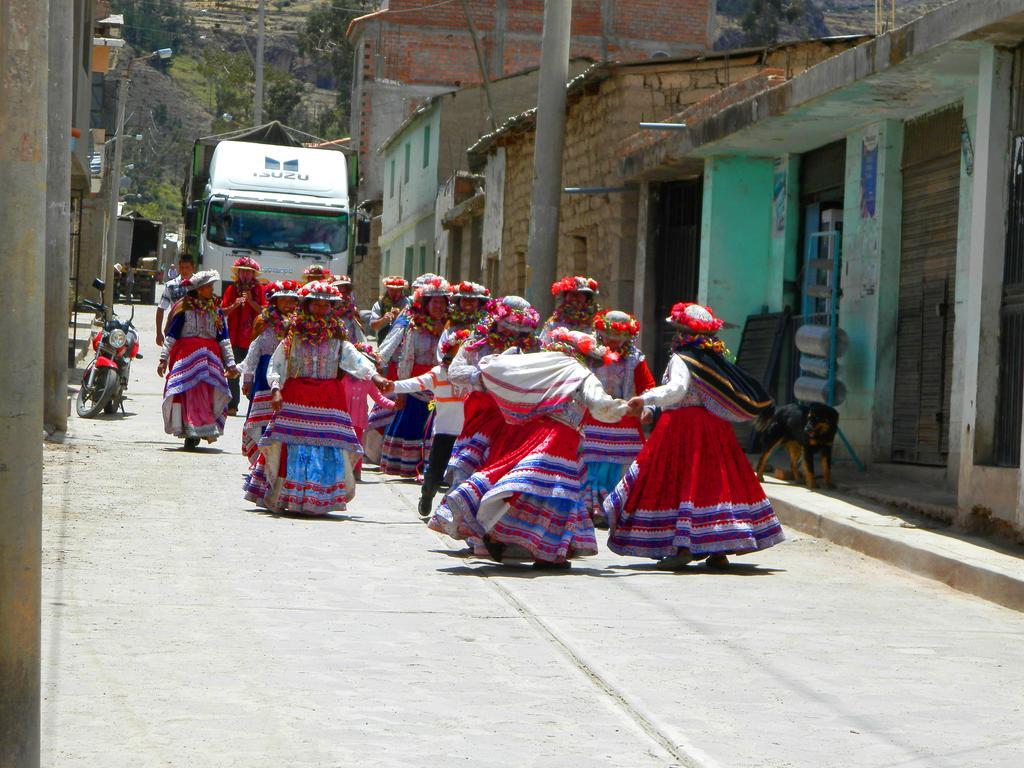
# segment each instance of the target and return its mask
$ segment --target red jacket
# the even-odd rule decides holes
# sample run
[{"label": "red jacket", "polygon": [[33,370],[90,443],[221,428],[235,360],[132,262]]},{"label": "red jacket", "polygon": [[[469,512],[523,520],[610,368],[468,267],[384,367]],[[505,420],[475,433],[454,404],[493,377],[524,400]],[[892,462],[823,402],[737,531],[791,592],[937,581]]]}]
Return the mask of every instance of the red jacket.
[{"label": "red jacket", "polygon": [[233,347],[247,349],[250,345],[252,337],[253,325],[266,303],[263,285],[257,282],[247,284],[247,288],[261,309],[255,311],[248,303],[244,304],[232,313],[228,314],[228,308],[241,296],[236,283],[232,283],[225,289],[222,301],[222,308],[227,319],[230,340]]}]

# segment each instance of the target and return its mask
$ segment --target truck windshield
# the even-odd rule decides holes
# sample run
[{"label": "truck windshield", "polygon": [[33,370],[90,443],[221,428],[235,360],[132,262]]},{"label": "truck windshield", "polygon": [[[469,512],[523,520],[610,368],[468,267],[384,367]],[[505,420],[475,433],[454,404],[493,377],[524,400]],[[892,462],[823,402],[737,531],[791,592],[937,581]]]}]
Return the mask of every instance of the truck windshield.
[{"label": "truck windshield", "polygon": [[339,253],[347,249],[347,213],[326,214],[294,209],[271,209],[233,205],[225,211],[224,202],[211,202],[207,232],[209,241],[221,246],[267,250],[280,250],[301,253]]}]

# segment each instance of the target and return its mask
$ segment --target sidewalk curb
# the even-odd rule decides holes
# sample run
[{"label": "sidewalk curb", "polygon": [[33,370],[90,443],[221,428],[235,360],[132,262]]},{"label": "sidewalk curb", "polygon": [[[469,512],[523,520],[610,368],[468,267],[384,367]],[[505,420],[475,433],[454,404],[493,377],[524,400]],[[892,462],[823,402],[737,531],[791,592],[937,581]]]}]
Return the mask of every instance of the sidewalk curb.
[{"label": "sidewalk curb", "polygon": [[[1024,611],[1024,561],[966,541],[959,537],[951,538],[921,529],[894,526],[891,515],[862,506],[839,501],[855,511],[856,519],[811,509],[807,505],[779,496],[778,485],[765,483],[765,489],[776,513],[784,525],[809,535],[821,538],[883,561],[893,566],[943,583],[958,590],[1018,611]],[[976,549],[979,559],[992,559],[999,563],[971,562],[941,551],[948,544]],[[829,497],[819,497],[829,502],[828,506],[835,506],[837,500]],[[892,530],[902,531],[903,535],[893,535]]]}]

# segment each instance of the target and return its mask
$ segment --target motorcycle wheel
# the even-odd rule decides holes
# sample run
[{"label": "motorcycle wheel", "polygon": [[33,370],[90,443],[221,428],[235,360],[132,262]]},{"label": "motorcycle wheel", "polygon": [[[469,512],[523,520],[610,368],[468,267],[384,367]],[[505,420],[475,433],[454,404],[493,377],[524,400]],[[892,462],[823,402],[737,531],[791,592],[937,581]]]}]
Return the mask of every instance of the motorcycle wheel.
[{"label": "motorcycle wheel", "polygon": [[117,372],[112,369],[104,369],[104,372],[96,374],[94,384],[91,388],[85,383],[81,386],[76,398],[76,410],[79,416],[85,418],[92,418],[98,415],[112,400],[117,383]]}]

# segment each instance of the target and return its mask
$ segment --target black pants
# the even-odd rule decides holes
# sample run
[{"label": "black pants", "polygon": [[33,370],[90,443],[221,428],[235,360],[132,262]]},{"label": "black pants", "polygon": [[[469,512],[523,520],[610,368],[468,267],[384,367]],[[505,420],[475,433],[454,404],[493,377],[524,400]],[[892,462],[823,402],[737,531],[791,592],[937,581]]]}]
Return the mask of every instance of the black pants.
[{"label": "black pants", "polygon": [[444,434],[434,434],[432,444],[428,458],[423,481],[421,495],[421,504],[430,505],[442,482],[457,436]]},{"label": "black pants", "polygon": [[[228,406],[229,410],[236,410],[239,408],[241,396],[240,388],[241,376],[228,380],[231,395],[231,399]],[[236,365],[240,365],[248,352],[248,348],[242,348],[232,345],[233,353]]]}]

